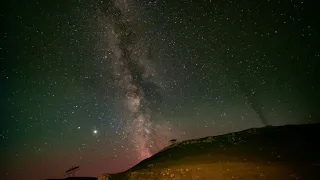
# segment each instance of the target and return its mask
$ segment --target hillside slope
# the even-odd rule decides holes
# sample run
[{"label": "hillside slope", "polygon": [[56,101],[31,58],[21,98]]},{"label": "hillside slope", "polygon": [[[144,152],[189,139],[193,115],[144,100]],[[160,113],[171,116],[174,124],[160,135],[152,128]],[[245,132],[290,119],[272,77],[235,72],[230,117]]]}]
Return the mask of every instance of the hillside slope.
[{"label": "hillside slope", "polygon": [[97,180],[97,178],[93,177],[66,177],[68,178],[60,179],[45,179],[48,180]]},{"label": "hillside slope", "polygon": [[281,180],[288,179],[320,179],[320,148],[318,139],[320,130],[320,124],[311,124],[309,125],[292,125],[277,127],[268,127],[252,129],[234,133],[212,137],[207,137],[199,139],[189,140],[174,144],[170,146],[126,171],[121,173],[110,175],[106,174],[99,177],[99,180],[107,179],[110,180],[142,180],[146,179],[161,180],[170,179],[193,180],[197,179],[208,180],[246,179],[244,180],[265,179]]},{"label": "hillside slope", "polygon": [[68,178],[60,179],[45,179],[48,180],[97,180],[97,178],[93,177],[66,177]]}]

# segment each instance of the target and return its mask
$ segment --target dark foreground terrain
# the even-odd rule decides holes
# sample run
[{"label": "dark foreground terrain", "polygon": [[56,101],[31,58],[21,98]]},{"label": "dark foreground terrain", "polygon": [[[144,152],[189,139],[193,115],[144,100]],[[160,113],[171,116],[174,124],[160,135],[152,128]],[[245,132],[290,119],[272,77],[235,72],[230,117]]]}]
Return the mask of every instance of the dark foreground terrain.
[{"label": "dark foreground terrain", "polygon": [[97,178],[93,177],[67,177],[69,178],[61,179],[46,179],[49,180],[97,180]]},{"label": "dark foreground terrain", "polygon": [[212,137],[208,137],[176,143],[172,145],[124,172],[116,174],[103,174],[97,179],[102,180],[184,180],[229,180],[233,179],[240,180],[278,180],[295,179],[316,180],[320,179],[320,144],[318,139],[320,130],[320,124],[311,124],[309,125],[292,125],[277,127],[268,127],[252,129],[234,133]]}]

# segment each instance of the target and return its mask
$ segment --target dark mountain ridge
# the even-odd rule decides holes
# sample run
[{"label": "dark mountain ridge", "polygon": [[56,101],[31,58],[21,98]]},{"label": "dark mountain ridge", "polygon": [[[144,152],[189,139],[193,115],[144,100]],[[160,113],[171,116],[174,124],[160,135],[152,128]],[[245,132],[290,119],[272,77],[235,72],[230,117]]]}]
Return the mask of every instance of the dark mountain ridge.
[{"label": "dark mountain ridge", "polygon": [[[132,180],[149,179],[196,179],[195,176],[199,179],[228,179],[235,176],[239,179],[290,179],[294,177],[302,179],[319,179],[320,149],[318,137],[320,132],[320,124],[305,124],[303,125],[270,126],[259,128],[254,128],[237,132],[221,135],[188,140],[181,142],[174,143],[151,157],[142,161],[133,167],[122,173],[101,175],[98,179],[128,179]],[[196,173],[194,169],[201,169],[206,172]],[[181,169],[188,169],[188,172],[181,173]]]}]

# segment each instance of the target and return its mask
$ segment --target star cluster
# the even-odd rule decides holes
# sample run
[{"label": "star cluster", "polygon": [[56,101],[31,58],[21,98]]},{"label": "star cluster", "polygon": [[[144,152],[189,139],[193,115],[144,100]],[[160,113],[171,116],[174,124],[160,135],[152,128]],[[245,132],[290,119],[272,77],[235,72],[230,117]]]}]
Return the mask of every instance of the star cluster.
[{"label": "star cluster", "polygon": [[288,1],[266,0],[249,2],[245,1],[173,0],[146,1],[142,0],[70,1],[50,1],[44,2],[33,0],[22,2],[14,0],[4,4],[5,10],[1,16],[4,20],[4,31],[0,44],[1,56],[0,97],[1,107],[0,136],[1,156],[0,168],[1,177],[9,180],[24,177],[28,179],[62,178],[65,170],[73,166],[80,166],[79,176],[96,176],[106,172],[112,173],[125,170],[169,145],[171,139],[183,140],[232,132],[252,127],[319,122],[318,108],[319,92],[319,73],[317,69],[320,58],[319,27],[319,13],[314,2],[296,0]]}]

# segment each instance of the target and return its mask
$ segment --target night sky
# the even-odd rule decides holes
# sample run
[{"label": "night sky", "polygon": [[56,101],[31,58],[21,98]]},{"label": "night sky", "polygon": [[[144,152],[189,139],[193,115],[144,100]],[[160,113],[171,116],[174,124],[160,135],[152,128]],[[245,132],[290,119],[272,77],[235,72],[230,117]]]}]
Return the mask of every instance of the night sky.
[{"label": "night sky", "polygon": [[253,1],[193,0],[124,0],[100,1],[90,0],[42,1],[21,1],[14,0],[3,3],[1,16],[2,22],[0,78],[0,149],[0,179],[13,180],[21,176],[27,179],[62,178],[65,170],[75,165],[80,166],[79,176],[98,176],[102,173],[123,171],[167,146],[171,138],[182,140],[237,131],[248,128],[269,125],[295,124],[319,122],[319,92],[320,30],[319,12],[318,6],[310,1],[294,0],[257,0]]}]

